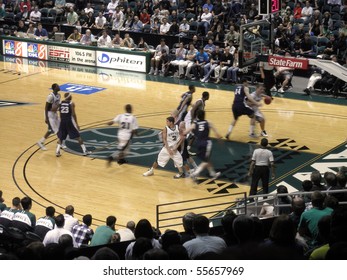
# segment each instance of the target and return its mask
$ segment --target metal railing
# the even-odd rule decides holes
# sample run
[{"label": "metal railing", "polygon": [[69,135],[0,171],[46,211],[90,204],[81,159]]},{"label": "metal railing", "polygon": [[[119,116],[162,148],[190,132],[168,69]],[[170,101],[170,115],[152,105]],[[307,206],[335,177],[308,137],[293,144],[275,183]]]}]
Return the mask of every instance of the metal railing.
[{"label": "metal railing", "polygon": [[[259,212],[265,202],[274,207],[272,216],[278,216],[280,208],[285,207],[291,207],[291,204],[280,204],[280,197],[289,197],[293,199],[295,197],[302,197],[306,195],[310,195],[314,192],[296,192],[281,194],[274,193],[249,196],[247,196],[246,192],[240,192],[242,193],[229,194],[190,200],[162,204],[156,205],[156,225],[157,229],[173,229],[182,230],[182,219],[185,214],[189,212],[207,216],[210,220],[213,226],[215,220],[219,220],[224,216],[227,211],[232,211],[239,215],[246,215],[259,216]],[[339,190],[332,190],[320,191],[328,195],[332,194],[347,193],[347,189],[343,189]],[[339,205],[346,205],[347,201],[340,201]]]},{"label": "metal railing", "polygon": [[[256,216],[259,216],[260,209],[262,208],[264,203],[268,203],[269,205],[274,207],[272,216],[279,216],[280,208],[291,207],[291,204],[280,204],[280,197],[289,197],[292,199],[296,197],[301,197],[309,195],[312,195],[313,191],[310,192],[301,192],[283,193],[279,194],[275,193],[256,195],[252,196],[248,196],[246,201],[239,201],[237,206],[235,208],[237,214],[244,214]],[[347,193],[347,189],[341,189],[339,190],[330,190],[322,191],[320,192],[328,195],[332,194],[336,194]],[[339,205],[347,205],[347,201],[339,201]],[[244,208],[247,211],[243,211]]]},{"label": "metal railing", "polygon": [[241,197],[244,201],[247,197],[246,192],[240,192],[242,193],[227,194],[203,198],[182,201],[162,204],[156,205],[156,225],[157,229],[173,229],[178,228],[182,226],[182,219],[185,214],[189,212],[193,212],[196,214],[200,214],[209,217],[210,221],[221,218],[227,210],[232,209],[236,206]]}]

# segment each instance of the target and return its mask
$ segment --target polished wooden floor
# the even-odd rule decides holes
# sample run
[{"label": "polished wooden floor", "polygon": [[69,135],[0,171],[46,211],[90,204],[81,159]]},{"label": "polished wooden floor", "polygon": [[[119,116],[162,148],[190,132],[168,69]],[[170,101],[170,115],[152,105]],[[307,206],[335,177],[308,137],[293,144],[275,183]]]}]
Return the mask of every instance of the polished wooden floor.
[{"label": "polished wooden floor", "polygon": [[[166,117],[179,103],[180,95],[187,90],[187,85],[171,84],[145,80],[147,75],[116,72],[111,79],[98,74],[47,68],[43,66],[28,66],[24,67],[9,63],[0,62],[0,100],[30,103],[26,106],[0,107],[1,130],[0,137],[1,172],[0,179],[0,187],[9,206],[13,197],[28,195],[34,199],[33,211],[38,216],[44,215],[44,206],[55,205],[57,212],[62,212],[64,207],[69,204],[74,205],[78,218],[90,212],[96,219],[95,225],[102,224],[108,215],[115,215],[118,219],[117,223],[120,228],[129,220],[137,221],[142,218],[147,218],[155,225],[155,208],[157,204],[207,197],[206,185],[194,185],[189,179],[173,180],[172,173],[161,169],[152,177],[143,177],[142,173],[147,170],[141,166],[125,165],[106,168],[105,161],[97,160],[65,153],[59,158],[55,157],[55,137],[50,137],[47,145],[48,151],[40,151],[35,144],[42,136],[47,129],[43,119],[43,111],[47,94],[52,83],[64,84],[69,82],[86,85],[105,87],[106,90],[90,95],[73,94],[80,128],[91,127],[93,123],[105,123],[119,113],[123,113],[123,108],[126,103],[132,104],[140,126],[160,129],[164,127]],[[347,108],[343,106],[282,98],[275,98],[272,104],[262,109],[266,116],[269,140],[284,137],[293,137],[301,145],[309,145],[312,152],[321,154],[346,140],[346,130]],[[216,126],[220,133],[224,135],[232,118],[230,109],[234,93],[230,90],[208,89],[211,98],[206,102],[207,118]],[[232,135],[232,141],[248,142],[249,119],[241,117]],[[197,90],[194,96],[194,100],[198,99],[206,88],[200,87],[197,83]],[[249,186],[241,186],[237,191],[249,191]]]}]

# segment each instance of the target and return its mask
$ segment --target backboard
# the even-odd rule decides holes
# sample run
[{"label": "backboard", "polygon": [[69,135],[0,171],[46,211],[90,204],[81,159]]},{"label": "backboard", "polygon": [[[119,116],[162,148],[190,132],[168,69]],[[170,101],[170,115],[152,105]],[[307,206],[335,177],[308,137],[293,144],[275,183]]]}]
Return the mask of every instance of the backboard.
[{"label": "backboard", "polygon": [[260,55],[266,55],[271,53],[271,37],[272,39],[271,23],[265,19],[246,24],[240,26],[240,32],[239,58],[239,67],[242,68],[253,64],[257,62],[257,57]]}]

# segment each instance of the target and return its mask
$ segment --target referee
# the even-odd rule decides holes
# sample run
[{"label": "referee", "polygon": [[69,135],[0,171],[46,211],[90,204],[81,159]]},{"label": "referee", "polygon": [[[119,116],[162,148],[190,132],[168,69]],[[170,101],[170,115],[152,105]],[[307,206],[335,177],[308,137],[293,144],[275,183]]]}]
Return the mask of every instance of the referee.
[{"label": "referee", "polygon": [[271,151],[267,149],[268,141],[265,137],[261,141],[261,147],[255,150],[253,154],[248,175],[252,177],[251,187],[249,195],[257,195],[257,189],[260,178],[262,180],[263,194],[268,194],[268,189],[270,174],[270,167],[272,174],[272,179],[276,178],[275,177],[274,163],[274,159],[273,155]]},{"label": "referee", "polygon": [[259,68],[261,76],[261,77],[263,80],[266,95],[272,97],[271,91],[275,85],[276,83],[275,77],[274,74],[274,67],[269,65],[268,62],[264,62],[262,60],[259,64]]}]

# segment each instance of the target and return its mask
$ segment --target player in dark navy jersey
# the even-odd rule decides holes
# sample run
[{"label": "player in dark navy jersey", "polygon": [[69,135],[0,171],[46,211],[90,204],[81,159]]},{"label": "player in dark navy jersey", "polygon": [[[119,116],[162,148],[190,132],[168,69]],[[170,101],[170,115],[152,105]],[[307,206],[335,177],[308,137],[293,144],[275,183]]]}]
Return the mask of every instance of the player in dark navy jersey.
[{"label": "player in dark navy jersey", "polygon": [[83,151],[83,155],[87,155],[91,153],[90,151],[87,151],[79,132],[79,127],[77,121],[77,117],[75,111],[75,104],[71,101],[72,97],[70,93],[65,93],[64,95],[65,99],[61,103],[59,108],[60,114],[60,118],[61,120],[58,133],[58,141],[56,151],[56,156],[59,157],[61,156],[60,151],[61,147],[61,143],[69,136],[70,139],[77,139]]},{"label": "player in dark navy jersey", "polygon": [[205,118],[205,111],[201,110],[197,110],[197,119],[192,123],[191,127],[184,132],[185,135],[193,131],[196,138],[197,150],[197,155],[202,161],[195,171],[191,175],[191,179],[192,177],[194,181],[198,175],[207,167],[210,176],[214,179],[218,178],[220,176],[220,172],[216,173],[210,159],[212,147],[212,142],[209,137],[210,130],[213,130],[218,138],[222,138],[214,126],[209,122]]},{"label": "player in dark navy jersey", "polygon": [[229,127],[228,131],[225,137],[228,139],[239,117],[243,115],[247,115],[250,118],[254,118],[254,112],[251,106],[261,106],[261,102],[256,102],[249,93],[248,82],[246,78],[242,79],[242,85],[238,86],[235,90],[235,95],[232,107],[232,110],[234,119],[230,126]]},{"label": "player in dark navy jersey", "polygon": [[186,113],[187,115],[188,108],[190,105],[192,101],[192,97],[194,92],[195,92],[195,86],[193,85],[189,85],[189,91],[185,92],[181,97],[181,99],[180,103],[177,108],[178,112],[178,120],[184,120]]}]

